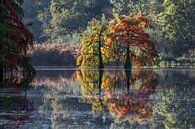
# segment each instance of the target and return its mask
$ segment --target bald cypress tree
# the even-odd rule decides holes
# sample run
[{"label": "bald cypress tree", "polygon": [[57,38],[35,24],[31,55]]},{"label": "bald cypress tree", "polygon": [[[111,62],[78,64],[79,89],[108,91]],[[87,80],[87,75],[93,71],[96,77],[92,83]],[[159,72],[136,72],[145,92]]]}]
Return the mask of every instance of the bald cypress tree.
[{"label": "bald cypress tree", "polygon": [[23,79],[27,77],[24,76],[27,76],[33,73],[34,73],[34,71],[31,65],[29,60],[26,56],[26,52],[29,47],[33,45],[33,36],[31,32],[26,28],[22,21],[23,11],[22,7],[21,6],[23,2],[23,0],[1,0],[0,3],[1,3],[0,8],[0,56],[1,54],[0,61],[0,75],[1,73],[0,81],[2,82],[4,77],[9,79],[7,80],[13,79],[14,74],[13,73],[19,72],[18,67],[23,70],[22,71]]}]

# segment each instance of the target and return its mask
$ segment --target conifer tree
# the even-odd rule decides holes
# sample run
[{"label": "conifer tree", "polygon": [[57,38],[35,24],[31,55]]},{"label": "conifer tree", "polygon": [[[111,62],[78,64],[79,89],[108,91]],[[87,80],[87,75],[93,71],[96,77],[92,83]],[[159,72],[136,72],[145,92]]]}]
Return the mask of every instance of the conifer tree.
[{"label": "conifer tree", "polygon": [[[22,0],[2,0],[0,4],[1,9],[0,10],[0,34],[1,32],[0,41],[0,52],[1,58],[0,62],[1,74],[1,82],[3,79],[7,79],[11,81],[16,80],[14,81],[15,83],[17,79],[15,75],[16,72],[20,73],[18,69],[22,69],[22,77],[25,81],[27,76],[27,75],[31,75],[34,74],[34,70],[31,65],[29,60],[26,56],[26,52],[29,47],[32,47],[33,43],[33,36],[31,32],[26,28],[22,21],[23,11],[21,6],[23,2]],[[6,73],[11,73],[11,76],[10,74]]]}]

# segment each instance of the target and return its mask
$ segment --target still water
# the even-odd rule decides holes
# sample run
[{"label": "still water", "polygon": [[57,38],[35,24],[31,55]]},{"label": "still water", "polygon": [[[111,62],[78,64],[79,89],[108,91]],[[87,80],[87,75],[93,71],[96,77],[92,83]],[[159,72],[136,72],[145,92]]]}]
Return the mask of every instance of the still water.
[{"label": "still water", "polygon": [[112,69],[98,70],[76,70],[72,69],[60,70],[39,69],[36,76],[31,84],[28,88],[0,88],[0,129],[138,129],[191,129],[195,128],[195,69],[144,69],[128,71]]}]

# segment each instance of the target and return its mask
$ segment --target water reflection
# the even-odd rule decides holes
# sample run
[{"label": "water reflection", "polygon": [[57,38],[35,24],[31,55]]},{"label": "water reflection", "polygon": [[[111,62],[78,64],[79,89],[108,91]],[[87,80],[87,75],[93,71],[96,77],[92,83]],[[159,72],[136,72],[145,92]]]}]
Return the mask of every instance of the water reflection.
[{"label": "water reflection", "polygon": [[65,129],[69,128],[73,129],[77,128],[84,129],[88,128],[91,129],[111,129],[142,128],[147,129],[154,128],[159,129],[170,128],[177,129],[175,128],[184,129],[195,127],[195,87],[194,70],[150,70],[148,69],[127,71],[121,70],[89,70],[81,69],[83,70],[46,71],[40,70],[32,83],[32,87],[28,89],[0,89],[0,128],[7,128],[36,129]]},{"label": "water reflection", "polygon": [[17,129],[23,127],[24,123],[25,125],[26,121],[28,121],[33,110],[33,102],[29,101],[26,95],[26,91],[25,90],[15,89],[1,89],[0,94],[0,128],[3,129]]},{"label": "water reflection", "polygon": [[144,72],[141,70],[130,72],[132,71],[104,71],[102,75],[103,71],[91,70],[82,70],[77,73],[77,77],[82,83],[81,87],[82,87],[83,102],[92,104],[92,110],[95,116],[100,116],[104,117],[110,115],[113,120],[112,126],[124,123],[132,127],[136,125],[143,125],[147,124],[146,119],[152,117],[152,111],[153,101],[150,96],[156,88],[157,82],[157,76],[153,71]]}]

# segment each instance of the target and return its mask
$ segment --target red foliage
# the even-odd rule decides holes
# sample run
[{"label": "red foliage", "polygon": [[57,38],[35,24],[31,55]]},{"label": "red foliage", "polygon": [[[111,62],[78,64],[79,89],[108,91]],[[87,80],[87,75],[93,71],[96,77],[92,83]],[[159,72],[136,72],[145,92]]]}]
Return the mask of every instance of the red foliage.
[{"label": "red foliage", "polygon": [[[108,94],[109,98],[107,97],[108,98],[111,103],[109,109],[111,112],[115,112],[117,116],[117,119],[120,119],[128,115],[137,114],[141,120],[141,118],[147,118],[151,116],[152,114],[152,109],[146,104],[151,101],[152,101],[150,97],[150,96],[155,89],[156,87],[157,82],[156,79],[156,75],[152,73],[150,73],[146,76],[148,77],[146,81],[141,84],[139,89],[136,89],[130,92],[121,94],[112,94],[112,92],[111,92]],[[131,77],[130,81],[132,85],[135,81],[140,79],[143,76],[142,71],[137,71],[137,73]],[[107,96],[107,94],[105,95]]]},{"label": "red foliage", "polygon": [[139,56],[134,54],[132,51],[130,51],[131,59],[134,62],[138,62],[141,64],[146,62],[146,60],[149,62],[153,62],[156,56],[156,51],[154,45],[150,40],[150,35],[144,31],[145,28],[150,26],[151,22],[152,21],[148,18],[142,15],[140,15],[135,18],[123,17],[115,16],[114,23],[115,24],[111,23],[109,27],[109,34],[105,37],[110,40],[105,40],[109,42],[105,44],[110,44],[113,42],[111,41],[116,42],[121,45],[124,46],[129,46],[133,48],[139,49],[142,52],[146,54],[148,59],[142,60],[144,59],[139,58]]},{"label": "red foliage", "polygon": [[[9,57],[8,58],[13,65],[14,66],[16,65],[18,58],[19,60],[20,55],[26,53],[26,49],[27,51],[28,47],[32,47],[33,43],[33,35],[25,26],[22,22],[21,16],[22,14],[17,14],[16,10],[14,9],[13,5],[17,3],[20,7],[23,2],[23,0],[5,0],[5,2],[4,3],[7,8],[7,15],[5,16],[6,22],[10,25],[13,30],[13,34],[11,35],[6,36],[6,40],[14,42],[20,50],[18,53],[11,53]],[[22,9],[21,8],[21,13],[22,13]],[[21,54],[18,54],[19,53]]]}]

